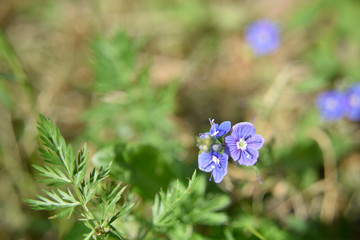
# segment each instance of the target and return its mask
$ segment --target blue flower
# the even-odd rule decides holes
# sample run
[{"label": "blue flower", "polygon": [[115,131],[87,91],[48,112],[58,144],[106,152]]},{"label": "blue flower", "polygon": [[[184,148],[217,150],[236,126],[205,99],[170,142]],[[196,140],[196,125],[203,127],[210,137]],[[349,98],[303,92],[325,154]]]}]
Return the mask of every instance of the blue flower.
[{"label": "blue flower", "polygon": [[208,152],[204,151],[200,153],[198,157],[198,161],[199,169],[205,172],[212,172],[211,174],[210,181],[212,177],[216,183],[220,183],[223,179],[224,177],[227,173],[228,159],[228,155],[212,151]]},{"label": "blue flower", "polygon": [[345,98],[344,94],[336,90],[331,90],[320,93],[319,95],[318,95],[316,100],[316,104],[320,112],[322,118],[326,121],[334,121],[339,120],[342,116],[343,118],[344,110],[346,105]]},{"label": "blue flower", "polygon": [[229,121],[225,121],[220,124],[220,126],[214,122],[214,118],[213,120],[209,119],[211,126],[211,127],[208,133],[207,131],[206,133],[200,134],[200,137],[204,138],[206,134],[216,138],[214,139],[216,139],[226,134],[230,131],[231,127],[231,122]]},{"label": "blue flower", "polygon": [[259,155],[258,150],[262,147],[264,143],[264,139],[261,135],[255,134],[255,128],[252,123],[246,122],[235,124],[232,129],[231,135],[225,137],[225,151],[232,157],[234,161],[238,161],[239,164],[247,166],[251,166],[255,164]]},{"label": "blue flower", "polygon": [[249,44],[255,55],[259,56],[273,53],[279,48],[281,40],[279,28],[275,23],[265,19],[264,19],[251,23],[245,30],[245,41]]},{"label": "blue flower", "polygon": [[359,121],[360,119],[360,84],[355,84],[351,86],[345,94],[346,107],[345,108],[345,115],[349,120],[354,121]]}]

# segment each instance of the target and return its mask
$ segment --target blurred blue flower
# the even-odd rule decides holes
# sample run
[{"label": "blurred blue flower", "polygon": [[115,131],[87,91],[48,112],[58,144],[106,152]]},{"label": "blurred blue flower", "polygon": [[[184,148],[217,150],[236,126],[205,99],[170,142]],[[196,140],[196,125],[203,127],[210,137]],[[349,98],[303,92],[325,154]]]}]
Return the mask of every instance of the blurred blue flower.
[{"label": "blurred blue flower", "polygon": [[330,90],[321,93],[317,96],[316,103],[317,106],[324,121],[335,121],[340,119],[344,115],[344,111],[346,106],[345,98],[344,94],[336,90]]},{"label": "blurred blue flower", "polygon": [[250,24],[245,30],[245,41],[249,44],[255,55],[259,56],[273,53],[279,48],[281,40],[279,27],[275,23],[265,19],[262,19],[257,21]]},{"label": "blurred blue flower", "polygon": [[349,120],[354,121],[359,121],[360,119],[360,84],[358,83],[356,84],[355,84],[350,87],[345,94],[346,107],[345,110],[345,115]]},{"label": "blurred blue flower", "polygon": [[210,177],[210,181],[212,177],[216,183],[220,183],[223,179],[224,177],[227,173],[228,159],[228,155],[212,151],[208,152],[204,151],[200,153],[198,157],[198,161],[199,169],[205,172],[212,172]]},{"label": "blurred blue flower", "polygon": [[231,135],[225,137],[225,151],[232,157],[234,161],[238,161],[239,164],[247,166],[251,166],[255,164],[259,155],[258,150],[262,147],[264,143],[264,139],[261,135],[255,134],[255,128],[252,123],[246,122],[235,124],[232,129]]},{"label": "blurred blue flower", "polygon": [[210,131],[199,135],[203,138],[206,136],[204,135],[209,135],[216,138],[216,139],[226,134],[230,131],[231,127],[231,122],[229,121],[225,121],[220,124],[220,126],[214,122],[214,118],[213,120],[209,119],[211,126]]}]

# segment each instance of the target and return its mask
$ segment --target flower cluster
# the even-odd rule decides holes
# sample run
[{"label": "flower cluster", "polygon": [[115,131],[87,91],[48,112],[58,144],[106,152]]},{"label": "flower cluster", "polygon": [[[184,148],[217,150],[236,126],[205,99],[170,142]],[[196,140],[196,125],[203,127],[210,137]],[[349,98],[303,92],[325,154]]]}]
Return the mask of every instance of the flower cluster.
[{"label": "flower cluster", "polygon": [[336,121],[344,117],[345,117],[351,121],[360,121],[360,82],[351,86],[344,92],[336,90],[330,90],[323,92],[318,95],[316,100],[316,104],[321,116],[324,121]]},{"label": "flower cluster", "polygon": [[[215,123],[214,120],[209,119],[211,125],[210,132],[202,133],[197,140],[197,146],[199,147],[200,151],[198,158],[199,169],[206,172],[211,172],[210,180],[213,178],[216,183],[220,183],[227,173],[228,160],[229,156],[235,161],[237,161],[241,165],[250,166],[254,165],[257,161],[259,154],[258,150],[264,145],[264,138],[261,136],[255,133],[255,128],[252,123],[246,122],[238,123],[231,128],[231,123],[228,121],[222,122],[220,125]],[[224,136],[229,133],[230,131],[230,135]]]},{"label": "flower cluster", "polygon": [[275,52],[279,48],[281,40],[280,35],[280,31],[278,27],[275,23],[265,19],[261,19],[250,24],[248,26],[245,30],[245,40],[250,46],[256,56],[260,56],[270,54]]}]

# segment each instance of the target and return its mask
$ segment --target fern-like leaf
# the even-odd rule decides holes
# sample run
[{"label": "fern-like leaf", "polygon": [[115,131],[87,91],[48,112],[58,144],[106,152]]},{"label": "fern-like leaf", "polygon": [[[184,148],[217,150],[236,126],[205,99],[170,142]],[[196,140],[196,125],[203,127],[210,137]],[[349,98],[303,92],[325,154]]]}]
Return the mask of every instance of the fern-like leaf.
[{"label": "fern-like leaf", "polygon": [[43,182],[46,183],[49,185],[54,186],[64,184],[68,184],[72,182],[62,171],[56,168],[51,168],[50,166],[46,165],[43,167],[36,165],[34,165],[32,166],[40,172],[39,175],[40,176],[44,177],[44,179],[39,182]]},{"label": "fern-like leaf", "polygon": [[42,166],[38,165],[33,165],[43,179],[41,181],[53,186],[68,184],[65,191],[58,188],[48,191],[45,190],[43,195],[38,195],[36,199],[25,199],[31,207],[37,210],[44,210],[55,211],[56,213],[52,218],[70,217],[76,208],[82,217],[80,220],[92,231],[84,239],[106,239],[111,234],[119,238],[123,239],[121,233],[111,225],[116,219],[130,211],[134,205],[126,202],[118,209],[116,205],[124,192],[125,188],[120,189],[120,185],[116,187],[105,196],[101,197],[97,197],[102,204],[99,206],[92,206],[99,210],[103,210],[103,216],[100,218],[89,209],[88,203],[93,200],[99,189],[102,180],[108,177],[111,167],[111,163],[102,167],[98,170],[94,169],[91,172],[88,180],[84,180],[88,161],[88,156],[86,152],[86,145],[79,151],[75,157],[71,146],[67,145],[59,130],[50,120],[41,115],[38,128],[43,147],[39,149],[41,156],[45,162]]},{"label": "fern-like leaf", "polygon": [[25,199],[34,209],[39,210],[54,210],[66,208],[70,208],[75,207],[81,204],[68,189],[68,193],[58,190],[58,192],[52,191],[48,191],[44,190],[44,193],[48,196],[44,196],[38,195],[39,200],[27,199]]},{"label": "fern-like leaf", "polygon": [[189,180],[188,186],[186,189],[180,185],[177,180],[176,186],[171,188],[165,193],[161,190],[158,196],[156,194],[152,210],[153,214],[153,225],[157,227],[168,227],[174,225],[177,221],[177,216],[174,211],[180,204],[182,204],[189,194],[190,194],[192,186],[196,178],[196,170],[192,176],[192,180]]}]

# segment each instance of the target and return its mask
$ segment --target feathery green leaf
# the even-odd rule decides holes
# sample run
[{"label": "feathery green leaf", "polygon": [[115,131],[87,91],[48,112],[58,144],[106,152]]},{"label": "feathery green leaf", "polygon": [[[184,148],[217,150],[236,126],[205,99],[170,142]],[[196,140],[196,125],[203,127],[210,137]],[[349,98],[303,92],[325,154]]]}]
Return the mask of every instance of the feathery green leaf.
[{"label": "feathery green leaf", "polygon": [[176,185],[171,188],[165,193],[162,191],[160,191],[159,195],[156,195],[155,198],[152,210],[153,210],[153,225],[157,227],[168,227],[173,225],[177,222],[178,218],[174,211],[180,204],[182,204],[187,197],[190,193],[194,182],[196,178],[196,170],[193,174],[191,180],[189,180],[188,186],[186,189],[177,182]]}]

